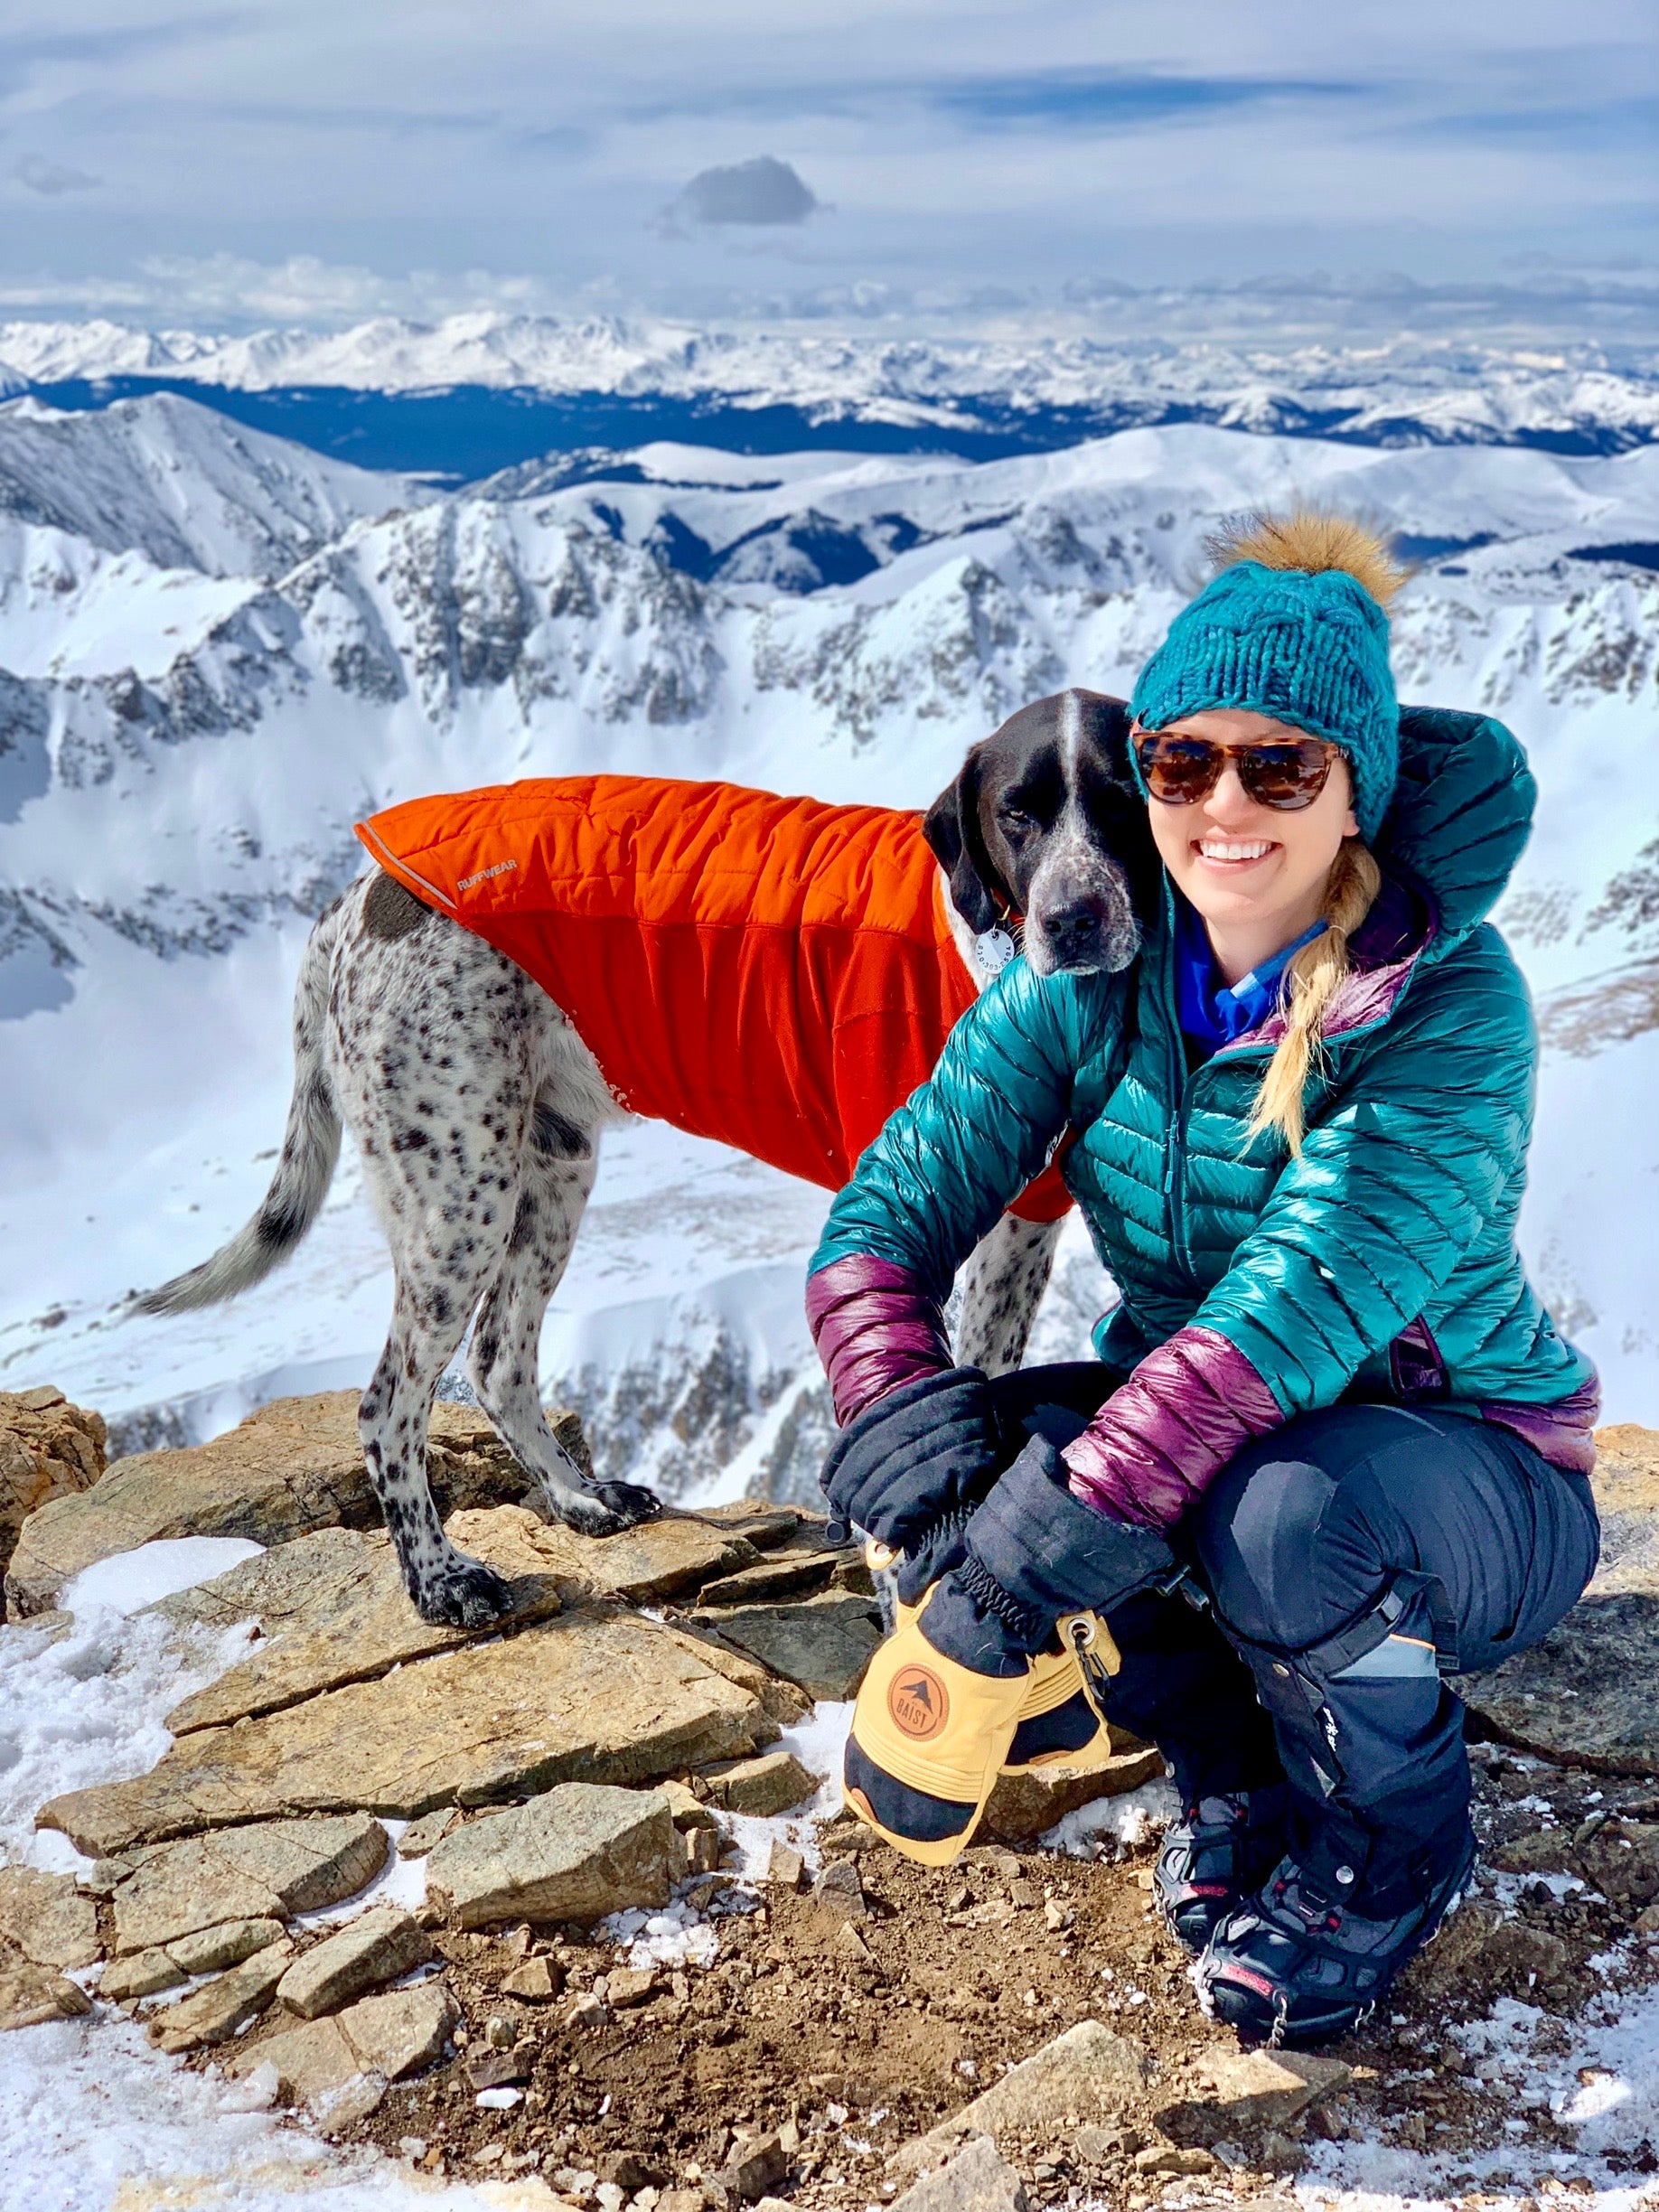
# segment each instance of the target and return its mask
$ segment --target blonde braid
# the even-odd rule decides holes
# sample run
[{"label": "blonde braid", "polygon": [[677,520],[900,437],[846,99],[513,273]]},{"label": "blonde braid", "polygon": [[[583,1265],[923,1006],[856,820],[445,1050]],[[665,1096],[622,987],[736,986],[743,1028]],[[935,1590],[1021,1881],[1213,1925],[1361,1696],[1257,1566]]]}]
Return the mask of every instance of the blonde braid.
[{"label": "blonde braid", "polygon": [[1348,940],[1371,909],[1382,880],[1376,860],[1357,837],[1345,839],[1328,876],[1324,908],[1326,929],[1295,955],[1285,970],[1289,1004],[1287,1028],[1264,1073],[1246,1129],[1246,1143],[1270,1129],[1280,1132],[1293,1157],[1300,1154],[1304,1134],[1304,1095],[1308,1076],[1323,1052],[1322,1035],[1325,1014],[1349,970]]}]

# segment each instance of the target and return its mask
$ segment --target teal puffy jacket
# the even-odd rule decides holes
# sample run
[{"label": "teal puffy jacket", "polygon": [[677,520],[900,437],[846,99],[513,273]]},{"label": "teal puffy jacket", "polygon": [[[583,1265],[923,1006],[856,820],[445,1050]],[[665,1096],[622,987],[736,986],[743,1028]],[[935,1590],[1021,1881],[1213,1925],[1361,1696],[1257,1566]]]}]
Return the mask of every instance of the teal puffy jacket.
[{"label": "teal puffy jacket", "polygon": [[938,1314],[958,1266],[1054,1150],[1121,1300],[1095,1329],[1098,1356],[1126,1380],[1097,1421],[1098,1465],[1068,1450],[1074,1486],[1131,1518],[1171,1521],[1246,1439],[1347,1394],[1425,1403],[1506,1423],[1562,1466],[1588,1466],[1595,1371],[1559,1331],[1527,1279],[1514,1242],[1534,1101],[1536,1040],[1526,988],[1500,934],[1486,922],[1526,840],[1536,790],[1517,742],[1498,722],[1461,713],[1404,710],[1400,783],[1376,848],[1385,889],[1352,942],[1353,970],[1328,1014],[1323,1066],[1308,1083],[1304,1149],[1293,1158],[1275,1131],[1244,1141],[1251,1105],[1280,1026],[1277,1017],[1190,1071],[1176,1010],[1172,896],[1127,973],[1039,977],[1017,960],[958,1022],[932,1077],[886,1124],[833,1204],[813,1265],[809,1305],[825,1358],[855,1330],[933,1331],[936,1347],[919,1366],[949,1363]]}]

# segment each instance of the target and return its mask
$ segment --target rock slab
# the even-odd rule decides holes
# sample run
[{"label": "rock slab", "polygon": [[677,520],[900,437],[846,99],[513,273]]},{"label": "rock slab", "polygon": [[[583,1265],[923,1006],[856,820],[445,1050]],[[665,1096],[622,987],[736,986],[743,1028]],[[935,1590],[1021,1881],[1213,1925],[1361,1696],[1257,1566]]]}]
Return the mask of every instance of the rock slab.
[{"label": "rock slab", "polygon": [[1024,1772],[1003,1774],[998,1780],[975,1835],[980,1840],[1014,1844],[1034,1842],[1069,1813],[1100,1798],[1123,1795],[1165,1774],[1164,1757],[1155,1748],[1124,1739],[1131,1748],[1118,1749],[1102,1764],[1083,1767],[1063,1763]]},{"label": "rock slab", "polygon": [[[69,1579],[95,1561],[152,1541],[197,1535],[243,1537],[269,1547],[326,1526],[370,1527],[380,1518],[362,1459],[357,1429],[358,1394],[341,1392],[272,1401],[225,1436],[200,1447],[149,1452],[116,1462],[92,1488],[48,1499],[23,1521],[6,1579],[8,1617],[16,1619],[48,1608]],[[442,1404],[434,1408],[428,1462],[435,1496],[444,1513],[515,1501],[525,1494],[530,1481],[475,1408]]]},{"label": "rock slab", "polygon": [[357,1814],[332,1818],[261,1823],[157,1846],[115,1862],[112,1900],[118,1955],[163,1945],[176,1951],[181,1939],[235,1923],[287,1919],[295,1914],[323,1910],[353,1896],[381,1871],[390,1851],[387,1832],[377,1819]]},{"label": "rock slab", "polygon": [[1016,2170],[1001,2157],[989,2134],[974,2136],[942,2167],[921,2177],[895,2202],[892,2212],[1029,2212],[1026,2196]]},{"label": "rock slab", "polygon": [[895,2174],[919,2173],[975,2135],[987,2135],[998,2144],[1025,2138],[1060,2142],[1065,2129],[1115,2114],[1145,2094],[1147,2058],[1140,2046],[1094,2020],[1084,2020],[1069,2029],[1010,2071],[955,2115],[899,2150],[888,2164]]},{"label": "rock slab", "polygon": [[72,1876],[54,1874],[24,1866],[0,1868],[0,1939],[39,1965],[69,1970],[90,1964],[99,1954],[96,1907],[91,1897],[81,1894]]},{"label": "rock slab", "polygon": [[0,1945],[0,2031],[85,2015],[92,2010],[91,2001],[80,1987],[49,1966],[42,1965],[6,1945]]},{"label": "rock slab", "polygon": [[[165,1721],[174,1737],[290,1706],[325,1691],[384,1674],[396,1665],[467,1644],[477,1632],[425,1623],[407,1598],[389,1539],[383,1532],[331,1529],[283,1544],[157,1607],[175,1622],[259,1620],[264,1634],[248,1658],[172,1709]],[[496,1568],[511,1583],[514,1607],[487,1632],[506,1635],[561,1610],[558,1583],[523,1540],[524,1524],[540,1526],[524,1508],[510,1506],[453,1516],[448,1531],[462,1548]]]},{"label": "rock slab", "polygon": [[479,1928],[510,1920],[591,1922],[616,1910],[666,1903],[680,1860],[670,1803],[661,1794],[571,1783],[501,1814],[470,1823],[436,1845],[426,1862],[428,1898],[454,1914],[464,1927]]},{"label": "rock slab", "polygon": [[293,1954],[292,1945],[285,1939],[210,1981],[161,2013],[150,2024],[151,2039],[164,2052],[172,2053],[216,2045],[230,2039],[247,2020],[267,2008]]},{"label": "rock slab", "polygon": [[304,1953],[286,1972],[276,1989],[277,2001],[289,2011],[307,2020],[337,2010],[380,1984],[395,1980],[428,1962],[434,1955],[429,1939],[410,1914],[399,1906],[373,1907]]},{"label": "rock slab", "polygon": [[201,1729],[177,1741],[148,1776],[60,1796],[41,1809],[36,1823],[60,1829],[93,1856],[215,1827],[354,1808],[410,1820],[445,1804],[482,1804],[570,1780],[633,1784],[716,1759],[747,1756],[776,1739],[777,1729],[754,1699],[694,1654],[692,1645],[639,1617],[566,1614],[503,1640],[475,1644],[229,1727]]},{"label": "rock slab", "polygon": [[28,1516],[53,1499],[75,1495],[93,1486],[104,1473],[107,1436],[102,1416],[70,1403],[61,1392],[49,1385],[17,1392],[0,1392],[0,1574],[6,1570],[22,1525]]},{"label": "rock slab", "polygon": [[279,2095],[286,2102],[337,2110],[348,2091],[365,2076],[371,2087],[369,2097],[352,2099],[356,2113],[372,2109],[374,2089],[417,2071],[438,2058],[459,2016],[458,2006],[442,1982],[432,1981],[410,1989],[366,1998],[340,2013],[272,2035],[238,2053],[227,2070],[240,2077],[268,2062],[276,2071]]},{"label": "rock slab", "polygon": [[[545,1571],[566,1579],[588,1594],[632,1605],[656,1604],[696,1589],[710,1579],[758,1563],[761,1554],[740,1532],[694,1515],[668,1514],[607,1538],[587,1537],[559,1523],[547,1523],[525,1511],[524,1541]],[[464,1549],[470,1549],[471,1517],[464,1515],[449,1532]]]},{"label": "rock slab", "polygon": [[1336,2095],[1353,2080],[1353,2068],[1340,2061],[1317,2053],[1240,2049],[1232,2046],[1220,2046],[1201,2056],[1195,2069],[1203,2094],[1162,2109],[1156,2114],[1159,2126],[1178,2144],[1203,2146],[1234,2137],[1241,2128],[1283,2128],[1313,2107]]},{"label": "rock slab", "polygon": [[814,1795],[822,1778],[811,1773],[792,1752],[777,1750],[716,1770],[707,1775],[708,1802],[727,1812],[760,1817],[773,1816]]},{"label": "rock slab", "polygon": [[832,1591],[800,1601],[701,1609],[690,1616],[693,1626],[713,1631],[773,1672],[793,1682],[814,1700],[846,1701],[853,1696],[882,1635],[876,1602],[856,1593]]}]

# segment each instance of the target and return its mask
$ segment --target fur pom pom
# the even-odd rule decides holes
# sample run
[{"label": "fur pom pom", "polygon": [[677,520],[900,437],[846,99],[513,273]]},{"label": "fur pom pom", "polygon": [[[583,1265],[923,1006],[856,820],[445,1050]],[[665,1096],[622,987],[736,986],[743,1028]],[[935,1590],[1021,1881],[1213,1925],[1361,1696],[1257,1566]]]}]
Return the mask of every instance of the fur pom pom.
[{"label": "fur pom pom", "polygon": [[1303,509],[1282,516],[1259,515],[1223,530],[1208,542],[1218,570],[1242,561],[1253,561],[1269,568],[1313,574],[1337,569],[1354,577],[1385,612],[1411,573],[1395,558],[1385,541],[1348,518]]}]

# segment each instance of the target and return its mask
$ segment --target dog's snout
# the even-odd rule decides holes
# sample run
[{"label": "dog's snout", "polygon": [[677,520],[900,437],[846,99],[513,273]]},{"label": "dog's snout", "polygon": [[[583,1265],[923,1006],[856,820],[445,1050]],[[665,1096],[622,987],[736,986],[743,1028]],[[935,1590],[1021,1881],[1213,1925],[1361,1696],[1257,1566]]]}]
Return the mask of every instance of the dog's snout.
[{"label": "dog's snout", "polygon": [[1059,964],[1068,966],[1092,961],[1101,948],[1106,918],[1101,904],[1092,899],[1078,899],[1045,916],[1045,931]]}]

